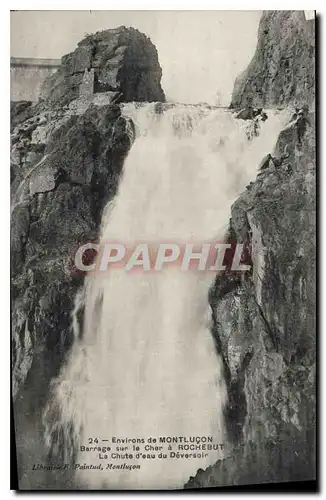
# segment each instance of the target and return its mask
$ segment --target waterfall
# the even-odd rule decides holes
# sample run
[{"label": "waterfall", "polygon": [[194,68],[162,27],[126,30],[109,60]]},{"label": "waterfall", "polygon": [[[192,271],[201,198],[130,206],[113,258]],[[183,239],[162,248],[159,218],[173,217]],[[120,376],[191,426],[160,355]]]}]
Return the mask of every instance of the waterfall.
[{"label": "waterfall", "polygon": [[[82,452],[82,446],[109,446],[113,438],[138,440],[163,437],[212,437],[214,442],[227,446],[223,420],[223,410],[227,399],[221,359],[217,353],[211,333],[208,291],[214,279],[213,273],[180,270],[175,266],[156,272],[127,272],[121,269],[87,275],[82,293],[78,294],[74,315],[75,341],[68,360],[55,383],[45,416],[48,445],[59,432],[70,436],[65,441],[65,460],[74,455],[74,463],[97,465],[98,469],[76,468],[76,486],[91,489],[164,489],[180,488],[200,468],[204,469],[223,457],[222,447],[193,458],[143,459],[102,459],[97,451]],[[199,106],[167,106],[157,113],[157,104],[130,104],[123,105],[123,115],[135,124],[136,138],[125,162],[118,192],[114,200],[103,212],[100,235],[101,241],[118,241],[122,243],[174,241],[183,242],[219,241],[224,238],[230,214],[230,207],[249,181],[254,180],[260,160],[273,149],[286,118],[282,112],[269,112],[269,119],[261,125],[260,135],[249,142],[246,133],[247,122],[236,119],[230,111]],[[76,318],[80,303],[84,309],[83,329],[80,333]],[[141,468],[105,468],[109,461],[114,465],[133,464]],[[131,442],[127,444],[129,454],[134,448]],[[166,444],[164,453],[170,454]]]}]

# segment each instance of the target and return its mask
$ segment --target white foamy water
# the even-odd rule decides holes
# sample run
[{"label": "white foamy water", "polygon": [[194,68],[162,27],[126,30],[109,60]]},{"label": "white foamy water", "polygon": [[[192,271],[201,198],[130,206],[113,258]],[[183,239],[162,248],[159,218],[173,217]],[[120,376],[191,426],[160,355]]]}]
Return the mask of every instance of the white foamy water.
[{"label": "white foamy water", "polygon": [[[79,470],[76,474],[76,483],[81,487],[101,489],[161,489],[180,488],[200,468],[204,469],[222,457],[221,451],[207,452],[208,457],[172,459],[100,459],[97,452],[80,452],[80,445],[88,446],[88,438],[98,438],[100,446],[107,446],[113,437],[128,438],[212,436],[214,443],[226,443],[223,419],[223,409],[226,403],[226,388],[223,378],[222,363],[216,352],[210,329],[210,314],[208,302],[208,290],[214,279],[213,273],[181,272],[174,266],[160,272],[126,272],[122,269],[87,277],[83,292],[77,296],[75,314],[80,304],[85,303],[84,325],[81,338],[74,320],[76,339],[68,361],[55,384],[49,408],[58,408],[57,419],[47,431],[48,442],[58,428],[69,429],[73,426],[78,450],[76,464],[104,465],[139,464],[141,469]],[[230,206],[249,181],[255,178],[258,166],[263,156],[272,151],[286,118],[283,114],[269,112],[269,118],[262,126],[260,136],[248,142],[245,131],[246,122],[236,120],[229,111],[178,105],[159,114],[154,113],[155,104],[136,105],[132,103],[123,107],[123,115],[132,119],[136,126],[136,139],[125,162],[119,189],[113,203],[104,211],[101,227],[101,240],[126,243],[172,241],[186,242],[217,241],[224,237],[230,214]],[[128,444],[128,453],[133,453],[132,445]]]}]

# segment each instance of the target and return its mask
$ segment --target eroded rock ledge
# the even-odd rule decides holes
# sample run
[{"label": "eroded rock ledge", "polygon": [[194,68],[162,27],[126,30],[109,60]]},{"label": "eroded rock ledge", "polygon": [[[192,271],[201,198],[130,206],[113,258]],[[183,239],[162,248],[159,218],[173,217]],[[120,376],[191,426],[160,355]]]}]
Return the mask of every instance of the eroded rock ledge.
[{"label": "eroded rock ledge", "polygon": [[257,47],[253,58],[246,70],[236,79],[231,103],[234,108],[247,106],[248,97],[253,99],[253,105],[259,107],[285,107],[289,105],[295,105],[299,107],[305,104],[314,105],[315,97],[315,20],[306,20],[304,11],[264,11],[259,24]]},{"label": "eroded rock ledge", "polygon": [[191,478],[186,488],[222,486],[313,479],[315,475],[315,453],[316,383],[315,376],[316,348],[316,245],[315,136],[314,117],[310,115],[311,125],[299,149],[295,127],[281,133],[274,152],[275,156],[280,156],[286,148],[290,158],[280,167],[271,166],[257,175],[257,179],[252,183],[233,205],[230,229],[238,242],[250,245],[254,271],[243,280],[230,275],[217,278],[210,297],[213,316],[213,334],[223,360],[230,401],[224,413],[230,445],[229,457]]},{"label": "eroded rock ledge", "polygon": [[[258,174],[256,179],[231,207],[230,236],[234,240],[245,243],[251,250],[253,269],[243,280],[229,273],[217,278],[210,295],[213,323],[212,332],[223,361],[229,399],[225,412],[225,419],[230,446],[226,458],[191,478],[184,488],[195,488],[307,480],[315,479],[316,438],[316,205],[315,117],[313,111],[308,118],[310,125],[300,146],[295,125],[280,133],[273,155],[279,158],[284,152],[290,156],[279,168],[272,161],[268,168]],[[303,11],[264,11],[260,22],[256,52],[249,66],[236,80],[230,107],[239,108],[251,104],[258,107],[281,108],[307,105],[313,110],[315,98],[315,20],[307,21]]]},{"label": "eroded rock ledge", "polygon": [[21,489],[34,489],[39,480],[49,488],[57,486],[58,478],[30,476],[30,463],[46,462],[48,458],[44,443],[42,412],[48,396],[50,382],[58,373],[68,353],[73,340],[71,315],[77,290],[82,284],[84,277],[77,273],[73,265],[74,253],[80,244],[97,239],[103,207],[115,196],[124,160],[133,142],[132,124],[121,115],[120,102],[135,101],[166,101],[160,84],[161,74],[156,48],[146,36],[133,28],[120,27],[90,35],[80,42],[74,52],[63,57],[61,67],[43,84],[42,97],[36,104],[24,101],[11,104],[11,190],[12,200],[11,227],[12,369],[15,423],[20,485]]},{"label": "eroded rock ledge", "polygon": [[111,92],[116,93],[119,102],[140,101],[152,102],[156,101],[165,102],[165,97],[161,85],[162,70],[159,64],[157,50],[148,37],[136,29],[122,26],[118,28],[101,31],[88,36],[79,43],[75,51],[62,57],[61,66],[44,84],[41,90],[41,97],[47,105],[56,106],[62,106],[79,97],[81,85],[86,71],[92,71],[94,75],[94,93]]}]

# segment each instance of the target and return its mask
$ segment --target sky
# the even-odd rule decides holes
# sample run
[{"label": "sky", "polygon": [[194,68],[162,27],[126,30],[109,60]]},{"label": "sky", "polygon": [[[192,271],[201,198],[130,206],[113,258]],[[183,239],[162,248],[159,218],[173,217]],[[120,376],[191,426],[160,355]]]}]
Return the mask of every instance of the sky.
[{"label": "sky", "polygon": [[207,102],[216,105],[219,94],[219,105],[229,105],[235,78],[246,68],[254,53],[257,40],[257,32],[261,11],[98,11],[77,11],[11,11],[11,56],[22,57],[57,58],[76,49],[77,44],[86,34],[123,25],[135,27],[150,37],[158,50],[159,62],[163,70],[162,85],[168,100],[189,103]]}]

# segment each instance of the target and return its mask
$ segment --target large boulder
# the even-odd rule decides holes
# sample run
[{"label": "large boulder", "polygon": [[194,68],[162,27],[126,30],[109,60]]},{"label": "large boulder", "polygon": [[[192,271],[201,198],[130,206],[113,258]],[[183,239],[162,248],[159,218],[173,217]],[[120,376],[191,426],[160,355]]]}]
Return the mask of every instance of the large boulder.
[{"label": "large boulder", "polygon": [[234,273],[218,276],[209,296],[213,317],[213,333],[223,361],[228,391],[228,401],[225,413],[228,441],[226,459],[192,477],[186,488],[212,487],[314,479],[316,472],[316,285],[316,182],[315,133],[314,116],[309,116],[310,125],[300,147],[294,126],[280,134],[274,153],[275,157],[280,157],[286,151],[289,156],[280,167],[272,164],[257,175],[256,181],[252,183],[233,205],[230,227],[231,240],[246,244],[251,250],[253,270],[242,279]]},{"label": "large boulder", "polygon": [[53,106],[60,105],[65,105],[80,95],[80,89],[84,78],[85,72],[93,70],[90,74],[94,75],[94,93],[110,92],[116,92],[119,100],[124,102],[133,101],[165,101],[164,93],[160,84],[162,73],[158,60],[157,50],[148,37],[134,28],[127,28],[122,26],[118,28],[101,31],[93,35],[89,35],[79,43],[75,51],[62,57],[61,66],[54,74],[45,81],[41,90],[41,98]]}]

